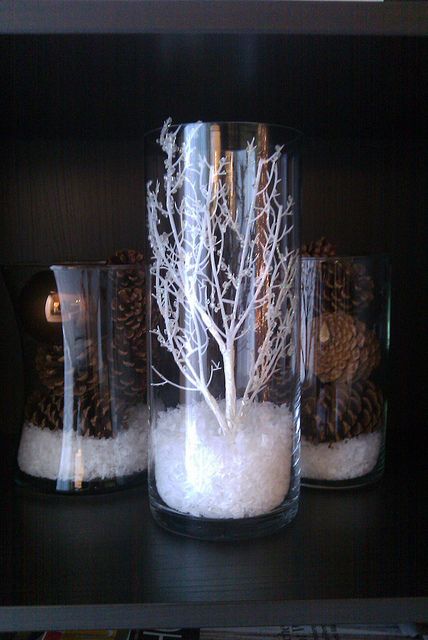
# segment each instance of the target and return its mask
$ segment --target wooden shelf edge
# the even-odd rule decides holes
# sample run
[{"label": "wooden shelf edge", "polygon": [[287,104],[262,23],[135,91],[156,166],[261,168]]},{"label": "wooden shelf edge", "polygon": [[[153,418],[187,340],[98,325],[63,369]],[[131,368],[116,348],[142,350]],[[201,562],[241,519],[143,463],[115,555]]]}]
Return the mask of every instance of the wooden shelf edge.
[{"label": "wooden shelf edge", "polygon": [[288,0],[111,0],[75,0],[71,3],[66,0],[6,0],[0,4],[0,34],[95,33],[271,33],[298,34],[389,35],[423,36],[428,34],[428,3],[409,0],[405,2],[394,0],[379,2],[323,2]]},{"label": "wooden shelf edge", "polygon": [[24,631],[38,629],[66,630],[75,627],[98,629],[112,628],[215,627],[239,626],[243,627],[294,624],[334,624],[342,623],[377,624],[395,624],[407,622],[421,622],[425,620],[428,610],[428,598],[396,598],[329,600],[302,600],[279,602],[230,602],[143,604],[39,606],[0,607],[0,631]]}]

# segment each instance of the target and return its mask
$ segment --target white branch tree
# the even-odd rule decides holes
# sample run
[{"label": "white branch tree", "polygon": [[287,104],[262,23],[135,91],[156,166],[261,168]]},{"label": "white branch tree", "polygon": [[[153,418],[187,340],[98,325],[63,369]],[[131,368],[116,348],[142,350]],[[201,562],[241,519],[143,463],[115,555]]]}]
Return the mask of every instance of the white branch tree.
[{"label": "white branch tree", "polygon": [[[162,372],[153,368],[163,384],[171,384],[182,389],[200,392],[215,415],[221,430],[225,432],[236,429],[237,424],[277,370],[280,358],[292,349],[291,335],[296,299],[294,280],[297,263],[297,252],[285,249],[285,239],[292,227],[293,200],[289,197],[285,207],[280,203],[279,146],[271,156],[258,158],[254,141],[247,143],[244,180],[251,181],[251,199],[235,204],[228,178],[228,160],[224,157],[216,157],[213,163],[198,154],[194,144],[199,125],[180,147],[177,143],[178,129],[171,129],[171,120],[166,120],[158,141],[165,154],[164,194],[158,184],[148,183],[147,194],[150,242],[153,252],[154,295],[164,324],[154,330],[161,346],[169,350],[186,383],[182,386],[172,381]],[[237,345],[249,329],[250,317],[259,310],[263,316],[262,337],[248,374],[248,381],[240,403],[236,403],[235,362]],[[224,374],[225,390],[224,410],[209,389],[213,377],[221,368]],[[208,345],[214,340],[222,357],[220,362],[207,362]],[[230,247],[236,247],[238,258],[230,265]]]}]

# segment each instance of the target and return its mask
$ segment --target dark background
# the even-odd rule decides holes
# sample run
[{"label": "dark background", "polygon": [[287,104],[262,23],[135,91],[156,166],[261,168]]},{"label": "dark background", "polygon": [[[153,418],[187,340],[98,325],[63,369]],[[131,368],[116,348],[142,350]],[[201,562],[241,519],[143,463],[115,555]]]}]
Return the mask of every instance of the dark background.
[{"label": "dark background", "polygon": [[[4,455],[0,496],[0,602],[1,629],[208,626],[426,621],[426,569],[425,448],[421,442],[426,431],[424,371],[427,179],[427,38],[398,36],[220,35],[26,35],[0,36],[0,262],[75,260],[104,258],[117,248],[142,244],[145,229],[142,134],[171,115],[175,121],[228,119],[276,122],[301,129],[306,134],[302,156],[304,240],[326,234],[346,253],[389,252],[393,265],[388,450],[385,478],[379,485],[348,492],[304,490],[296,522],[275,537],[238,544],[211,544],[178,537],[159,529],[151,518],[144,486],[116,494],[78,499],[33,493],[12,484],[12,457]],[[120,28],[143,30],[179,23],[182,31],[207,27],[206,9],[214,16],[218,30],[334,30],[346,33],[422,33],[427,23],[423,3],[344,3],[337,9],[337,3],[53,2],[0,2],[0,29],[74,30],[89,22],[92,29]],[[22,387],[18,334],[5,287],[0,285],[0,445],[7,454],[5,434],[18,434]]]},{"label": "dark background", "polygon": [[[0,43],[1,90],[0,95],[0,262],[102,259],[118,248],[143,245],[145,221],[144,212],[143,133],[172,116],[174,122],[201,120],[242,120],[276,122],[301,129],[305,135],[302,157],[302,236],[305,241],[326,234],[343,253],[389,252],[392,262],[392,306],[390,378],[389,446],[397,449],[409,441],[409,432],[422,437],[426,431],[423,339],[426,328],[425,302],[427,181],[427,39],[407,37],[244,35],[35,35],[1,36]],[[7,294],[2,283],[1,294],[0,430],[17,434],[22,384],[18,338]]]}]

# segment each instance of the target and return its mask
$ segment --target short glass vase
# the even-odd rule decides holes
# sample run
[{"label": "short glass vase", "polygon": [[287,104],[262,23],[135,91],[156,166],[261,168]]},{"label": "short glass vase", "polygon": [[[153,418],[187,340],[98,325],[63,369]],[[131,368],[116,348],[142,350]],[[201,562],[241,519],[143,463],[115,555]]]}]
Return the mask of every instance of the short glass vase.
[{"label": "short glass vase", "polygon": [[301,449],[302,483],[309,486],[332,488],[349,488],[373,483],[381,478],[384,470],[386,421],[387,415],[386,383],[390,320],[390,266],[388,257],[383,254],[359,257],[303,257],[301,275],[302,296],[301,305],[302,366],[301,413]]},{"label": "short glass vase", "polygon": [[44,491],[77,494],[104,492],[122,488],[146,480],[148,441],[148,414],[145,389],[146,385],[145,266],[136,264],[69,263],[52,265],[25,265],[4,267],[3,272],[14,305],[21,338],[24,365],[25,393],[21,435],[17,456],[17,483]]},{"label": "short glass vase", "polygon": [[147,203],[151,251],[151,350],[149,492],[152,515],[161,526],[178,534],[210,540],[230,540],[265,535],[289,524],[297,512],[299,492],[299,351],[299,281],[300,261],[298,252],[299,182],[297,143],[300,136],[296,131],[262,124],[234,123],[201,123],[173,126],[168,121],[162,130],[146,137]]}]

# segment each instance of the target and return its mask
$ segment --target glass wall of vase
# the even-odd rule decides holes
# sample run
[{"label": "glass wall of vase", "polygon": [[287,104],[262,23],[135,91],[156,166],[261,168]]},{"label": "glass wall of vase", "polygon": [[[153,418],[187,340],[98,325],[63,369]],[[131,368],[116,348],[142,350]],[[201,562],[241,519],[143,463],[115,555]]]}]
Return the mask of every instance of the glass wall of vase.
[{"label": "glass wall of vase", "polygon": [[[17,459],[18,464],[17,481],[45,490],[72,493],[81,493],[112,490],[138,482],[144,477],[147,466],[148,415],[146,401],[146,372],[145,269],[137,252],[118,252],[109,262],[92,264],[22,265],[2,268],[15,309],[20,331],[24,362],[25,384],[25,402],[22,429]],[[135,260],[130,264],[123,264],[129,259]]]},{"label": "glass wall of vase", "polygon": [[252,123],[199,123],[174,126],[168,120],[162,129],[147,136],[145,146],[149,240],[152,252],[151,273],[151,352],[149,490],[152,513],[159,524],[179,534],[208,539],[230,539],[263,535],[288,524],[297,512],[299,490],[299,438],[298,417],[299,395],[299,208],[298,131]]},{"label": "glass wall of vase", "polygon": [[382,476],[384,464],[386,414],[386,376],[389,341],[390,281],[389,259],[383,255],[362,257],[331,256],[327,257],[303,257],[301,278],[302,286],[302,364],[301,447],[302,480],[307,485],[325,487],[352,487],[374,482]]}]

